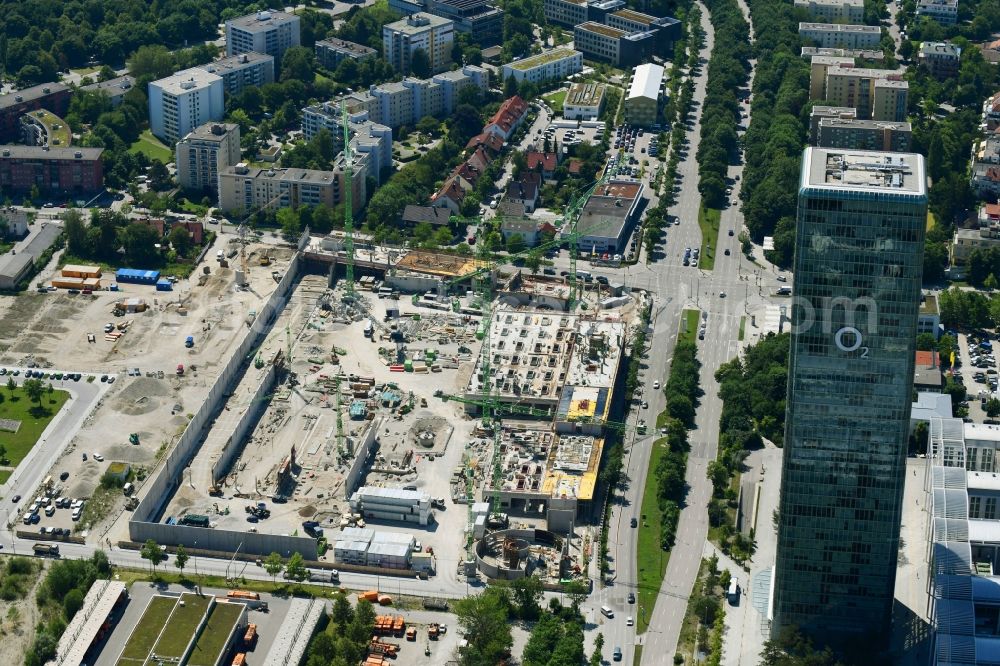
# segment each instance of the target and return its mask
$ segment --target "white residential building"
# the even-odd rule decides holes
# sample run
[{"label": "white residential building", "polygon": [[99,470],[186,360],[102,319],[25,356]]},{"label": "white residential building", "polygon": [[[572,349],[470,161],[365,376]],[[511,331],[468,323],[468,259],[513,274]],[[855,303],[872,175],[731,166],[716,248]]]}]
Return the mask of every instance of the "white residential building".
[{"label": "white residential building", "polygon": [[240,134],[238,125],[231,123],[210,123],[196,128],[177,143],[176,150],[176,165],[178,182],[182,188],[195,191],[208,190],[218,191],[218,174],[222,169],[238,163],[240,159]]},{"label": "white residential building", "polygon": [[404,74],[411,73],[413,53],[420,48],[427,56],[432,74],[448,70],[451,63],[451,52],[454,40],[454,23],[450,20],[442,18],[432,14],[418,13],[406,17],[398,21],[383,26],[383,35],[384,57],[396,70]]},{"label": "white residential building", "polygon": [[624,105],[626,122],[633,126],[646,127],[656,123],[658,115],[658,107],[665,69],[662,65],[647,63],[636,67],[634,71],[631,84]]},{"label": "white residential building", "polygon": [[253,86],[260,87],[275,80],[274,61],[273,56],[255,52],[248,52],[225,58],[200,66],[200,68],[223,78],[225,92],[231,95],[239,95],[245,87]]},{"label": "white residential building", "polygon": [[150,83],[148,90],[148,101],[151,133],[171,145],[198,127],[208,122],[221,120],[224,115],[224,83],[222,77],[200,68],[192,68]]},{"label": "white residential building", "polygon": [[512,75],[518,83],[525,81],[536,83],[552,80],[562,80],[581,71],[583,64],[583,53],[567,48],[557,48],[504,65],[502,69],[502,76],[505,81]]},{"label": "white residential building", "polygon": [[926,16],[943,25],[953,25],[957,22],[958,12],[958,0],[918,0],[916,11],[917,16]]},{"label": "white residential building", "polygon": [[794,6],[809,11],[813,18],[817,21],[825,23],[836,23],[863,24],[864,0],[795,0]]},{"label": "white residential building", "polygon": [[813,40],[818,46],[826,48],[866,49],[877,47],[881,40],[881,28],[877,26],[803,22],[798,25],[800,38]]},{"label": "white residential building", "polygon": [[277,66],[280,62],[281,57],[288,48],[301,45],[300,28],[300,17],[280,11],[266,10],[227,21],[225,25],[226,35],[226,52],[228,56],[251,52],[263,53],[273,57]]}]

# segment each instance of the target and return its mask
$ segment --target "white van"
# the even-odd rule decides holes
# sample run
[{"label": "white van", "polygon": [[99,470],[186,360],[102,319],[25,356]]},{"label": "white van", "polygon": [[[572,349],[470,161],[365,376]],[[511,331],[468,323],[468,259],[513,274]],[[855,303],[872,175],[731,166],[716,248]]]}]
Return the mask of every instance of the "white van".
[{"label": "white van", "polygon": [[221,249],[217,251],[216,256],[217,261],[221,261],[224,257],[224,253]]},{"label": "white van", "polygon": [[79,508],[74,509],[72,513],[72,520],[75,521],[79,521],[82,514],[82,507],[77,507]]},{"label": "white van", "polygon": [[613,610],[607,606],[602,606],[600,610],[602,614],[609,618],[613,618],[614,614]]},{"label": "white van", "polygon": [[125,496],[131,496],[134,490],[134,486],[130,481],[124,485],[123,490]]}]

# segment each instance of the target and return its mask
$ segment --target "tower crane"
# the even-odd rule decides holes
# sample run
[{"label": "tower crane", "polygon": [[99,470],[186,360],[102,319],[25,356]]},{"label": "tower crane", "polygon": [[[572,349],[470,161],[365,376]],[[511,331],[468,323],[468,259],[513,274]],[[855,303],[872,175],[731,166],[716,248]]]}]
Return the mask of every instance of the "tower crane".
[{"label": "tower crane", "polygon": [[354,267],[353,206],[353,156],[350,144],[350,137],[349,120],[346,103],[342,102],[341,106],[344,144],[343,152],[344,160],[343,178],[344,188],[344,247],[346,259],[345,272],[346,292],[346,298],[351,301],[355,300]]}]

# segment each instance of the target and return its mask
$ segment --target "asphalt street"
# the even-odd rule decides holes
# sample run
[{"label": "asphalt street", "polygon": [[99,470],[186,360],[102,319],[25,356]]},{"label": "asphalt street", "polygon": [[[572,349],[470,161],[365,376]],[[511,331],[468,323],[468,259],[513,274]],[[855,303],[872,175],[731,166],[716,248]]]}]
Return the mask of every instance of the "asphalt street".
[{"label": "asphalt street", "polygon": [[[30,499],[52,464],[64,451],[80,428],[84,421],[106,392],[110,385],[99,381],[87,382],[87,374],[80,381],[50,380],[56,389],[68,391],[70,396],[63,408],[43,432],[38,442],[18,466],[7,482],[0,487],[0,495],[3,499],[0,510],[5,525],[18,517],[18,506],[30,504]],[[17,368],[20,374],[15,377],[9,374],[4,379],[4,383],[13,378],[19,385],[25,380],[25,368]],[[17,503],[12,502],[12,498],[21,495],[24,499]],[[50,373],[59,373],[59,369],[46,369]],[[16,369],[8,366],[8,371]]]}]

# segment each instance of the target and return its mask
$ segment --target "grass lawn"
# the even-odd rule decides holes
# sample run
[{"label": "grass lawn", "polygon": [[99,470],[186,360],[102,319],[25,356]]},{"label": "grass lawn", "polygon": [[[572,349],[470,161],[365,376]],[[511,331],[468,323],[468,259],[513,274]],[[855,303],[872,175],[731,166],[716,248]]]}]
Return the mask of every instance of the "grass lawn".
[{"label": "grass lawn", "polygon": [[10,477],[13,471],[9,470],[0,470],[0,484],[5,483]]},{"label": "grass lawn", "polygon": [[566,96],[568,91],[562,90],[543,97],[545,101],[552,109],[555,114],[561,114]]},{"label": "grass lawn", "polygon": [[130,152],[137,153],[142,153],[151,159],[157,159],[166,164],[173,161],[173,152],[157,138],[151,134],[150,130],[144,130],[139,139],[129,148]]},{"label": "grass lawn", "polygon": [[669,450],[666,438],[661,438],[654,443],[651,452],[645,486],[643,492],[637,544],[637,600],[636,631],[641,634],[647,630],[649,617],[651,619],[670,555],[660,547],[661,513],[659,509],[657,497],[657,479],[654,473],[660,459]]},{"label": "grass lawn", "polygon": [[206,215],[208,208],[200,203],[196,203],[186,198],[182,198],[179,203],[182,211],[201,216]]},{"label": "grass lawn", "polygon": [[212,613],[202,633],[193,649],[188,662],[189,666],[215,666],[226,639],[230,636],[232,628],[241,613],[242,606],[235,604],[215,603]]},{"label": "grass lawn", "polygon": [[701,252],[699,259],[699,267],[706,270],[714,269],[715,251],[718,245],[718,239],[721,210],[708,208],[703,205],[699,207],[698,220],[702,236]]},{"label": "grass lawn", "polygon": [[121,666],[126,659],[144,662],[148,656],[164,624],[167,620],[176,603],[176,599],[172,597],[152,597],[142,617],[130,637],[122,653]]},{"label": "grass lawn", "polygon": [[678,641],[677,652],[685,657],[685,663],[696,663],[694,655],[695,645],[699,624],[699,620],[694,611],[697,602],[702,596],[702,592],[704,580],[708,573],[709,567],[708,560],[702,559],[699,571],[692,593],[689,598]]},{"label": "grass lawn", "polygon": [[0,393],[0,419],[21,420],[20,429],[15,433],[0,430],[0,443],[6,450],[10,466],[16,467],[36,443],[41,434],[55,415],[59,412],[70,395],[65,391],[56,390],[50,395],[43,395],[40,406],[30,401],[22,388],[18,387],[11,393],[5,386]]},{"label": "grass lawn", "polygon": [[739,341],[744,341],[745,331],[746,317],[742,315],[740,322],[740,326],[738,336]]},{"label": "grass lawn", "polygon": [[643,645],[636,645],[634,648],[633,666],[640,666],[642,659],[643,649]]},{"label": "grass lawn", "polygon": [[178,604],[175,608],[154,649],[157,655],[164,657],[181,657],[204,615],[209,603],[208,598],[192,594],[182,594],[181,599],[185,605]]},{"label": "grass lawn", "polygon": [[97,67],[86,67],[82,68],[69,70],[73,73],[82,76],[84,76],[98,72],[101,69]]},{"label": "grass lawn", "polygon": [[681,327],[678,333],[678,342],[695,342],[697,335],[697,331],[699,320],[699,311],[692,309],[684,309],[682,317]]}]

